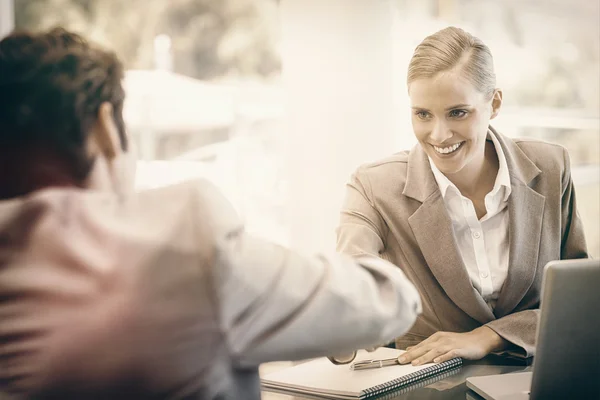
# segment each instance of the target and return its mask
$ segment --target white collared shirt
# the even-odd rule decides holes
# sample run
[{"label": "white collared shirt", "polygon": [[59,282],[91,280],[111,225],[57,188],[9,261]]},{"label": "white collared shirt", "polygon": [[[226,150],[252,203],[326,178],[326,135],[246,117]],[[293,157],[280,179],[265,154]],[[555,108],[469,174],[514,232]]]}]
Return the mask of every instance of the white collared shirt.
[{"label": "white collared shirt", "polygon": [[474,288],[479,292],[490,308],[494,309],[500,291],[507,277],[509,258],[509,236],[508,232],[509,220],[507,204],[511,192],[510,179],[506,158],[500,144],[493,134],[488,134],[495,147],[499,161],[499,169],[493,189],[485,197],[486,214],[478,220],[472,201],[461,194],[457,187],[437,168],[431,159],[429,159],[432,170],[441,192],[452,223],[454,233],[460,253]]}]

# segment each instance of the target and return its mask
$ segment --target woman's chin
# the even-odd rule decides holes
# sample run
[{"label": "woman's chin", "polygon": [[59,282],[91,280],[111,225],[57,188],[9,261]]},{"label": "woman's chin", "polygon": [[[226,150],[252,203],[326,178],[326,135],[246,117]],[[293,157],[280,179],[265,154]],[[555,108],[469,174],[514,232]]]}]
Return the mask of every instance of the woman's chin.
[{"label": "woman's chin", "polygon": [[458,159],[440,159],[436,157],[432,159],[437,169],[445,175],[451,175],[457,173],[462,169],[464,165],[463,166],[462,160]]}]

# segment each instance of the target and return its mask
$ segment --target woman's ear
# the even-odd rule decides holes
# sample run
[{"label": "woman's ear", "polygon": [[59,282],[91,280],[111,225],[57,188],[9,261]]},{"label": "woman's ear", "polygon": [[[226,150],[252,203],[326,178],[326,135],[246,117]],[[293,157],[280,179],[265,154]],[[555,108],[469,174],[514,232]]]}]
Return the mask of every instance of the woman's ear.
[{"label": "woman's ear", "polygon": [[121,145],[117,127],[114,120],[112,103],[107,102],[103,102],[99,108],[96,122],[93,127],[88,140],[88,147],[91,155],[97,155],[101,154],[109,161],[114,159],[121,151]]},{"label": "woman's ear", "polygon": [[491,106],[491,114],[490,119],[492,119],[496,117],[499,113],[500,109],[502,105],[502,90],[500,89],[495,89],[492,99]]}]

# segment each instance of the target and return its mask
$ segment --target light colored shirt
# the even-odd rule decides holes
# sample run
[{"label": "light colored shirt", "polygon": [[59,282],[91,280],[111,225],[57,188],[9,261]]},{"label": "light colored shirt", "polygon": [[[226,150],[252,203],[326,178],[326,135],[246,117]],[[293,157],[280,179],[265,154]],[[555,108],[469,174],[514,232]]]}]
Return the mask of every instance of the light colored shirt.
[{"label": "light colored shirt", "polygon": [[478,291],[491,309],[493,310],[508,273],[509,253],[509,237],[508,230],[509,218],[507,204],[511,192],[510,179],[506,158],[500,145],[494,135],[488,135],[495,147],[499,161],[499,170],[493,188],[485,197],[486,214],[479,220],[471,200],[461,194],[457,187],[437,168],[431,159],[429,159],[432,171],[441,192],[452,223],[453,230],[460,253],[474,288]]},{"label": "light colored shirt", "polygon": [[[353,258],[337,254],[308,256],[248,235],[233,208],[213,185],[201,180],[142,192],[122,200],[111,194],[74,189],[49,189],[19,199],[0,201],[0,340],[0,393],[4,388],[27,393],[51,385],[64,388],[81,383],[94,390],[121,383],[150,385],[154,393],[173,393],[177,398],[191,396],[192,392],[214,394],[214,398],[242,398],[235,388],[240,377],[263,362],[300,359],[343,353],[388,342],[409,329],[422,309],[418,293],[399,268],[376,257]],[[245,392],[243,398],[258,398]]]}]

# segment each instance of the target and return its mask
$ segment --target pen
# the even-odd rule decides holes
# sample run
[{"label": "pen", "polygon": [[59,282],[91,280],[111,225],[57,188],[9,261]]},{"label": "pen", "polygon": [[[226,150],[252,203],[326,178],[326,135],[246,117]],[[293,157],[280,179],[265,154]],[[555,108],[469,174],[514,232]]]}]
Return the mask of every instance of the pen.
[{"label": "pen", "polygon": [[369,360],[359,361],[354,363],[350,366],[351,370],[361,370],[368,369],[381,368],[387,366],[399,365],[400,364],[397,358],[390,358],[392,359],[373,360]]}]

